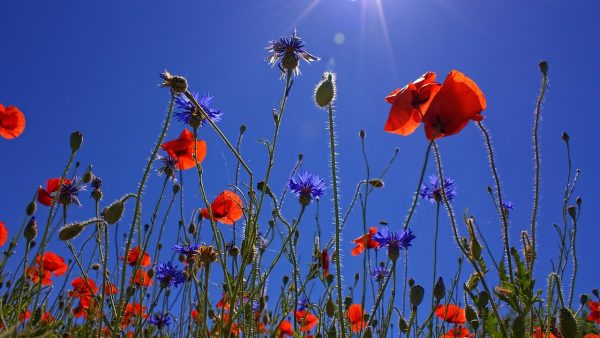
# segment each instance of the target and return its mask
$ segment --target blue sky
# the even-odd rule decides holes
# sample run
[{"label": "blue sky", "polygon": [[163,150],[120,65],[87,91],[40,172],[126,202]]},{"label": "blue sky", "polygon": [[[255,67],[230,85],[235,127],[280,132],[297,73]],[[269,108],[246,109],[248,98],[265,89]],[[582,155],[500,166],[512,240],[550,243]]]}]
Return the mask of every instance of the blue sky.
[{"label": "blue sky", "polygon": [[[540,77],[537,65],[542,58],[549,61],[550,86],[544,104],[541,132],[543,169],[539,232],[540,259],[537,268],[540,283],[550,271],[549,261],[556,251],[557,237],[551,224],[561,222],[561,202],[566,174],[566,157],[560,135],[565,130],[571,135],[573,165],[583,171],[575,194],[583,197],[578,246],[580,270],[576,292],[588,292],[599,284],[596,242],[600,235],[593,209],[600,203],[596,130],[598,122],[597,80],[600,76],[598,1],[506,1],[358,0],[272,1],[183,1],[25,2],[1,2],[0,9],[3,19],[0,28],[0,104],[19,106],[28,119],[25,134],[13,141],[0,140],[3,161],[0,167],[0,217],[14,233],[23,219],[22,211],[38,186],[59,175],[69,155],[68,136],[74,129],[82,132],[86,140],[78,158],[83,167],[93,163],[95,173],[104,179],[105,204],[135,189],[150,150],[158,134],[169,97],[168,91],[158,88],[158,73],[164,69],[187,77],[192,90],[215,95],[214,106],[224,112],[220,128],[234,140],[241,124],[248,125],[242,152],[259,177],[264,173],[267,155],[258,140],[272,136],[271,110],[276,107],[283,85],[277,70],[264,63],[266,41],[290,34],[295,27],[306,42],[306,49],[322,58],[321,62],[301,65],[302,74],[295,82],[283,124],[272,187],[283,186],[299,152],[304,154],[303,168],[330,180],[326,160],[326,114],[311,102],[312,89],[326,69],[338,73],[337,128],[343,209],[347,207],[356,184],[364,175],[358,132],[366,130],[367,150],[373,172],[380,172],[397,146],[399,156],[385,179],[386,187],[372,195],[367,218],[369,226],[386,219],[392,227],[399,227],[410,204],[427,144],[421,128],[408,138],[382,132],[389,108],[382,97],[431,70],[442,80],[451,69],[460,70],[476,81],[487,97],[486,123],[491,131],[506,198],[515,203],[510,232],[515,241],[520,231],[528,228],[532,199],[533,166],[531,132],[535,101],[539,91]],[[495,252],[500,253],[500,227],[485,189],[492,181],[481,136],[471,123],[461,134],[440,140],[446,174],[456,180],[459,193],[454,204],[459,215],[466,208],[475,216]],[[412,225],[417,237],[411,250],[413,262],[409,275],[424,285],[430,285],[430,258],[435,206],[421,202]],[[204,163],[209,197],[213,198],[233,181],[235,161],[215,133],[204,127],[199,136],[208,141],[208,154]],[[441,274],[450,279],[458,252],[451,239],[448,221],[441,221]],[[363,231],[358,208],[344,231],[345,274],[348,281],[355,272],[348,242]],[[330,200],[324,198],[320,212],[324,233],[330,234]],[[84,196],[82,209],[73,211],[74,220],[92,217],[93,203]],[[186,211],[201,205],[197,192],[189,185],[186,191]],[[163,179],[151,177],[146,195],[151,204]],[[310,244],[315,224],[307,219],[300,239]],[[184,127],[175,121],[166,140],[176,138]],[[297,211],[291,198],[285,209],[290,218]],[[185,172],[186,182],[193,182],[194,172]],[[62,252],[62,243],[54,242],[50,247]],[[302,255],[307,263],[309,251]],[[176,227],[174,216],[169,225]],[[314,205],[308,213],[314,217]]]}]

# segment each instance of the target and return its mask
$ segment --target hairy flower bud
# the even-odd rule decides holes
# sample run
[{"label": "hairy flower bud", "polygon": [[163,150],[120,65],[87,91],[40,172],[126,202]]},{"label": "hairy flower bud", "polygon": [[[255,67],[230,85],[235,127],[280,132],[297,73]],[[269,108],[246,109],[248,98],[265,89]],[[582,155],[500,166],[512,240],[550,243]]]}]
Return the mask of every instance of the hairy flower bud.
[{"label": "hairy flower bud", "polygon": [[124,211],[124,200],[123,198],[114,202],[107,207],[105,207],[101,213],[101,215],[108,224],[114,224],[118,222],[123,215]]},{"label": "hairy flower bud", "polygon": [[171,75],[166,69],[165,71],[159,75],[163,79],[163,83],[159,86],[164,87],[169,87],[173,93],[180,94],[186,92],[187,88],[187,81],[184,77]]},{"label": "hairy flower bud", "polygon": [[30,221],[29,221],[24,230],[24,236],[27,241],[30,242],[35,239],[36,236],[38,231],[36,218],[35,217],[31,217]]},{"label": "hairy flower bud", "polygon": [[425,292],[424,288],[419,285],[415,285],[417,286],[413,286],[410,290],[410,301],[413,306],[416,307],[420,305],[424,297],[424,292]]},{"label": "hairy flower bud", "polygon": [[33,201],[29,203],[26,208],[26,213],[28,216],[32,216],[36,211],[37,209],[37,205],[35,201]]},{"label": "hairy flower bud", "polygon": [[546,76],[548,71],[548,62],[544,60],[542,61],[540,61],[539,66],[540,70],[544,76]]},{"label": "hairy flower bud", "polygon": [[336,90],[335,80],[336,76],[334,73],[329,72],[325,72],[321,81],[317,85],[315,89],[315,100],[316,104],[320,107],[325,107],[331,104],[335,100]]},{"label": "hairy flower bud", "polygon": [[577,324],[570,310],[562,307],[559,311],[558,322],[558,327],[562,337],[565,338],[576,338],[578,330],[577,328]]},{"label": "hairy flower bud", "polygon": [[60,240],[67,241],[72,239],[76,237],[83,231],[85,227],[83,223],[72,223],[64,226],[59,230],[59,232],[58,236]]},{"label": "hairy flower bud", "polygon": [[442,299],[445,295],[445,286],[442,277],[439,277],[435,285],[433,290],[433,294],[436,300],[438,301]]},{"label": "hairy flower bud", "polygon": [[72,153],[74,153],[78,151],[82,145],[83,137],[82,133],[78,131],[74,131],[70,136],[70,146]]}]

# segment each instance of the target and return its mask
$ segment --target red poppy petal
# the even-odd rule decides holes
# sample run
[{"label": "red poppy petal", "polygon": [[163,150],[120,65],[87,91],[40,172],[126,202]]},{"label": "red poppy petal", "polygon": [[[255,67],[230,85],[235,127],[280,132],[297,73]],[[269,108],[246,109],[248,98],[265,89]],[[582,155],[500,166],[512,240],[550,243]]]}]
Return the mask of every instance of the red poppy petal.
[{"label": "red poppy petal", "polygon": [[7,240],[8,238],[8,232],[6,228],[4,223],[1,220],[0,223],[0,246],[3,246]]},{"label": "red poppy petal", "polygon": [[26,122],[24,114],[17,108],[13,106],[9,106],[5,109],[4,106],[0,105],[0,136],[7,139],[13,139],[21,135],[25,128]]}]

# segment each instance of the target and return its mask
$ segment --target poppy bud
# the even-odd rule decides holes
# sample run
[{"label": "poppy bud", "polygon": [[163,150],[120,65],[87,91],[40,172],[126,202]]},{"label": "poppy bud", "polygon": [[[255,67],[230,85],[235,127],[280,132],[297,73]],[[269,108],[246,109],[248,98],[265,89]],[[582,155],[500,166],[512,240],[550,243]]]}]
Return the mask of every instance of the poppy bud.
[{"label": "poppy bud", "polygon": [[315,89],[315,100],[316,104],[320,107],[325,107],[329,105],[334,101],[336,92],[335,78],[335,74],[330,72],[325,72],[321,81],[317,85]]},{"label": "poppy bud", "polygon": [[87,184],[91,182],[93,180],[94,176],[92,172],[92,170],[91,165],[86,171],[82,177],[82,182]]},{"label": "poppy bud", "polygon": [[598,289],[592,289],[592,291],[593,295],[597,298],[600,297],[600,295]]},{"label": "poppy bud", "polygon": [[415,284],[415,282],[413,278],[410,278],[408,282],[409,286],[410,287],[412,288]]},{"label": "poppy bud", "polygon": [[74,153],[78,151],[82,145],[83,137],[82,133],[78,131],[74,131],[70,136],[70,146],[72,153]]},{"label": "poppy bud", "polygon": [[91,267],[92,269],[97,271],[98,270],[102,267],[101,266],[99,263],[93,263]]},{"label": "poppy bud", "polygon": [[30,242],[35,239],[36,236],[38,231],[36,218],[32,217],[26,226],[24,230],[24,236],[27,241]]},{"label": "poppy bud", "polygon": [[298,66],[299,61],[295,54],[292,52],[286,52],[282,59],[281,64],[281,65],[285,70],[290,71],[290,72],[295,70]]},{"label": "poppy bud", "polygon": [[298,155],[298,161],[302,161],[303,159],[303,155],[304,154],[300,153]]},{"label": "poppy bud", "polygon": [[442,299],[445,295],[445,286],[442,277],[439,277],[435,285],[433,290],[433,294],[436,300],[438,301]]},{"label": "poppy bud", "polygon": [[101,215],[108,224],[114,224],[118,222],[123,215],[124,211],[124,199],[121,199],[114,202],[107,207],[105,207],[101,213]]},{"label": "poppy bud", "polygon": [[84,224],[80,223],[72,223],[64,226],[59,230],[59,234],[58,236],[60,240],[67,241],[72,239],[78,236],[84,229]]},{"label": "poppy bud", "polygon": [[413,306],[415,308],[420,305],[424,297],[424,288],[419,285],[416,285],[410,289],[410,301]]},{"label": "poppy bud", "polygon": [[173,194],[177,194],[181,189],[181,186],[177,183],[173,185],[172,190]]},{"label": "poppy bud", "polygon": [[383,180],[377,178],[375,179],[370,179],[368,183],[372,186],[376,188],[381,188],[385,185],[384,184]]},{"label": "poppy bud", "polygon": [[562,135],[561,137],[564,142],[569,142],[570,138],[569,134],[568,133],[563,131]]},{"label": "poppy bud", "polygon": [[583,293],[580,297],[580,301],[581,305],[583,305],[587,304],[587,303],[589,299],[588,295],[584,294]]},{"label": "poppy bud", "polygon": [[37,208],[37,203],[36,205],[35,201],[33,201],[29,203],[26,208],[26,214],[29,216],[31,216],[36,212]]},{"label": "poppy bud", "polygon": [[577,324],[570,310],[562,307],[559,311],[558,320],[558,327],[562,337],[565,338],[576,338],[578,330],[577,328]]},{"label": "poppy bud", "polygon": [[544,76],[546,76],[548,71],[548,62],[546,61],[540,61],[539,66],[540,70]]},{"label": "poppy bud", "polygon": [[364,130],[360,130],[359,132],[359,136],[360,138],[364,138],[366,135],[365,131]]},{"label": "poppy bud", "polygon": [[192,221],[188,227],[188,230],[190,234],[194,235],[196,232],[196,226]]},{"label": "poppy bud", "polygon": [[335,312],[335,306],[331,298],[332,297],[329,297],[326,303],[326,313],[329,317],[333,317]]},{"label": "poppy bud", "polygon": [[573,220],[574,221],[576,220],[577,212],[577,211],[575,206],[572,205],[568,207],[567,210],[569,214]]},{"label": "poppy bud", "polygon": [[346,308],[349,308],[351,304],[352,306],[353,301],[352,297],[348,296],[347,295],[344,299],[344,304]]},{"label": "poppy bud", "polygon": [[355,273],[354,278],[354,279],[357,283],[360,277],[359,273]]},{"label": "poppy bud", "polygon": [[289,276],[285,275],[284,274],[282,281],[284,286],[285,285],[289,282]]},{"label": "poppy bud", "polygon": [[489,301],[489,293],[485,291],[483,291],[479,293],[478,298],[477,306],[481,308],[482,308],[486,307]]},{"label": "poppy bud", "polygon": [[229,254],[234,257],[236,257],[239,253],[239,248],[236,246],[232,246],[230,250],[229,249]]},{"label": "poppy bud", "polygon": [[480,278],[479,275],[475,272],[471,274],[465,285],[465,286],[468,290],[472,290],[476,288]]},{"label": "poppy bud", "polygon": [[271,193],[271,189],[270,188],[264,181],[261,181],[257,183],[257,189],[260,191],[266,193],[264,194],[269,194]]}]

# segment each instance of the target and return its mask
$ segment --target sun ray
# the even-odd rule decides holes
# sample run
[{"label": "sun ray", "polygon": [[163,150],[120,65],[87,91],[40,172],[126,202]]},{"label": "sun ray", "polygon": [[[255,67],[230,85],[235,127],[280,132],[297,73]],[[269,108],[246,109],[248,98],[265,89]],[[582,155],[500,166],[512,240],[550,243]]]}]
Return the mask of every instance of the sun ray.
[{"label": "sun ray", "polygon": [[322,1],[320,0],[313,0],[300,14],[294,21],[294,25],[298,25],[307,15],[311,13],[314,8]]},{"label": "sun ray", "polygon": [[397,68],[393,52],[387,24],[381,0],[374,0],[376,6],[378,18],[386,47],[387,52],[392,66],[393,74],[396,74]]}]

